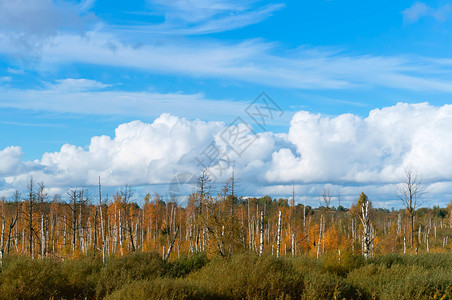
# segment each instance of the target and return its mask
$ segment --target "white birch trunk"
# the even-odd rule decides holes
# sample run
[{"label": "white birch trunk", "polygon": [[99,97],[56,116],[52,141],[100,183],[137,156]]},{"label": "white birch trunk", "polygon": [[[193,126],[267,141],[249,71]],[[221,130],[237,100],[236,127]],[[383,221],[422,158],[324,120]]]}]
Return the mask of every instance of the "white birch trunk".
[{"label": "white birch trunk", "polygon": [[0,265],[4,264],[3,263],[4,251],[4,242],[5,228],[6,222],[4,219],[2,223],[2,228],[0,240]]},{"label": "white birch trunk", "polygon": [[278,258],[280,254],[281,238],[281,231],[282,227],[281,222],[281,211],[279,211],[278,224],[277,245],[277,256]]},{"label": "white birch trunk", "polygon": [[322,240],[322,234],[323,220],[323,216],[322,214],[320,218],[319,231],[319,238],[317,248],[317,259],[319,258],[321,242]]},{"label": "white birch trunk", "polygon": [[44,216],[45,215],[41,214],[41,258],[43,259],[45,256],[45,249],[46,241],[44,220]]},{"label": "white birch trunk", "polygon": [[264,214],[262,210],[261,214],[260,223],[260,248],[259,252],[261,256],[263,254],[264,242]]}]

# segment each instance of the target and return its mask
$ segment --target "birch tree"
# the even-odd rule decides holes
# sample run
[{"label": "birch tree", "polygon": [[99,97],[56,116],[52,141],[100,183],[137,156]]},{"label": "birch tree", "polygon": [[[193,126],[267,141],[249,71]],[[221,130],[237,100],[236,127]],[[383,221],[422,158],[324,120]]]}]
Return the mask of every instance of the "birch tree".
[{"label": "birch tree", "polygon": [[371,237],[371,230],[369,214],[371,204],[367,196],[363,193],[361,193],[361,194],[358,201],[358,206],[361,210],[361,213],[358,215],[362,223],[363,227],[363,254],[366,261],[369,257],[369,252],[371,245],[374,241],[374,237]]},{"label": "birch tree", "polygon": [[281,233],[282,229],[281,218],[281,211],[279,211],[278,222],[277,239],[277,256],[278,258],[280,254],[281,238]]}]

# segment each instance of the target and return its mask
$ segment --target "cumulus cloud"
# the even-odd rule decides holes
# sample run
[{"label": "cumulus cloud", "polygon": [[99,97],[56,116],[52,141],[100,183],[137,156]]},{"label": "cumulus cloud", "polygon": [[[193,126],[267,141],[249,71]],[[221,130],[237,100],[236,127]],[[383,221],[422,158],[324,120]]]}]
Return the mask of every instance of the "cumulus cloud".
[{"label": "cumulus cloud", "polygon": [[42,158],[33,162],[21,162],[22,152],[19,147],[9,147],[0,152],[0,173],[5,183],[4,190],[23,187],[31,176],[53,188],[69,186],[94,186],[101,175],[105,186],[168,184],[176,174],[187,173],[198,174],[203,167],[200,161],[206,158],[205,153],[213,153],[211,145],[221,153],[217,156],[222,158],[207,166],[220,185],[230,175],[234,164],[244,195],[291,195],[291,185],[295,182],[297,197],[306,196],[315,203],[325,185],[335,193],[340,192],[345,203],[351,203],[362,190],[386,205],[395,206],[395,186],[401,180],[405,166],[412,165],[423,179],[430,196],[446,200],[452,180],[452,170],[446,167],[452,163],[452,105],[437,107],[427,103],[411,104],[400,103],[394,106],[372,110],[366,118],[350,114],[344,114],[332,117],[301,111],[295,114],[291,122],[289,132],[280,134],[266,132],[255,135],[248,131],[244,137],[253,137],[253,142],[240,154],[233,150],[223,135],[228,126],[221,122],[192,121],[165,113],[150,123],[136,121],[119,125],[113,138],[106,136],[94,136],[87,147],[65,144],[57,152],[45,153]]},{"label": "cumulus cloud", "polygon": [[21,168],[21,159],[23,155],[22,150],[20,147],[14,146],[10,146],[1,151],[0,152],[0,176],[11,175],[15,175],[17,171],[17,170]]},{"label": "cumulus cloud", "polygon": [[[167,114],[163,114],[151,123],[146,123],[138,121],[122,124],[116,128],[114,139],[107,136],[94,136],[87,148],[66,144],[57,152],[45,153],[40,160],[35,162],[42,168],[12,177],[9,182],[15,186],[23,185],[31,175],[40,181],[49,182],[50,186],[95,185],[99,176],[103,177],[104,185],[119,186],[128,183],[133,185],[156,184],[168,183],[176,174],[190,172],[196,174],[205,167],[209,167],[210,173],[215,179],[222,180],[229,176],[234,164],[240,170],[243,176],[250,177],[257,183],[263,183],[265,179],[261,176],[257,176],[256,170],[262,173],[271,157],[271,153],[285,143],[285,135],[269,133],[258,134],[246,152],[238,155],[230,149],[224,139],[220,137],[227,127],[223,122],[206,122],[198,120],[192,121]],[[212,155],[212,151],[219,151],[217,156]],[[246,136],[251,136],[252,132],[247,132]],[[11,170],[12,166],[8,166],[7,170]],[[6,152],[11,151],[7,147]]]},{"label": "cumulus cloud", "polygon": [[415,2],[412,6],[406,9],[402,12],[405,22],[412,23],[417,22],[420,18],[427,17],[432,17],[439,21],[444,21],[447,19],[451,9],[450,5],[448,4],[441,6],[435,9],[422,2]]},{"label": "cumulus cloud", "polygon": [[432,106],[427,103],[413,104],[400,103],[395,106],[372,110],[366,118],[350,114],[345,114],[334,117],[327,117],[307,112],[299,112],[295,114],[291,122],[288,138],[290,142],[297,146],[295,152],[283,148],[276,151],[273,155],[272,165],[265,176],[269,182],[284,182],[299,181],[309,183],[315,182],[358,183],[382,183],[395,182],[399,179],[405,166],[412,164],[426,180],[433,181],[444,179],[452,179],[452,172],[443,166],[452,163],[452,154],[450,150],[452,146],[451,132],[452,116],[452,105],[446,105],[439,107]]},{"label": "cumulus cloud", "polygon": [[94,185],[99,175],[104,179],[104,185],[122,185],[126,182],[134,185],[167,182],[176,174],[177,170],[187,168],[192,172],[194,159],[189,157],[199,153],[222,127],[222,123],[195,121],[190,121],[167,114],[163,114],[152,123],[144,123],[140,121],[136,121],[120,125],[115,132],[115,137],[101,136],[92,137],[90,145],[86,149],[78,146],[66,144],[61,147],[60,151],[52,153],[45,153],[38,163],[43,169],[14,177],[14,183],[21,184],[27,181],[27,176],[33,175],[37,179],[56,186],[79,185]]}]

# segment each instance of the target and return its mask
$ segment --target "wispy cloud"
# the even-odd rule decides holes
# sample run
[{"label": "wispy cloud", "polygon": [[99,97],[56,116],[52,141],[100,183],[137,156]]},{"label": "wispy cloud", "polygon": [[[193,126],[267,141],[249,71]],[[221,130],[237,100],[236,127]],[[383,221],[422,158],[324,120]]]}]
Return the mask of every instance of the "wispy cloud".
[{"label": "wispy cloud", "polygon": [[199,35],[222,32],[228,31],[245,27],[250,25],[259,23],[271,16],[275,12],[283,8],[284,4],[272,4],[250,8],[243,7],[238,4],[236,6],[230,5],[215,9],[215,6],[211,7],[207,6],[198,10],[199,3],[196,5],[181,9],[176,9],[170,5],[170,10],[165,4],[165,21],[160,24],[154,24],[127,26],[119,26],[105,27],[116,31],[120,35],[125,36],[129,39],[134,36],[136,41],[145,37],[163,35]]},{"label": "wispy cloud", "polygon": [[[278,45],[257,40],[248,40],[240,43],[200,42],[183,42],[136,46],[125,44],[111,34],[91,32],[84,37],[69,35],[60,36],[42,50],[41,67],[61,67],[68,64],[81,63],[102,66],[114,66],[159,73],[216,79],[225,79],[256,83],[261,85],[296,89],[350,89],[374,87],[385,87],[419,91],[431,91],[452,92],[452,82],[448,76],[451,66],[446,60],[432,60],[424,57],[355,55],[344,52],[334,52],[322,49],[302,48],[292,51],[289,55],[278,49]],[[0,51],[8,51],[8,45],[0,45]]]},{"label": "wispy cloud", "polygon": [[424,17],[432,17],[439,21],[444,21],[448,18],[451,11],[451,7],[448,3],[435,9],[422,2],[415,2],[412,6],[406,9],[402,12],[405,22],[410,23],[415,23],[420,19]]},{"label": "wispy cloud", "polygon": [[176,34],[183,35],[206,34],[227,31],[258,23],[271,16],[273,12],[282,9],[285,5],[280,3],[278,4],[272,4],[260,5],[260,1],[234,1],[236,0],[193,1],[177,0],[173,1],[151,0],[150,3],[154,13],[159,13],[165,16],[165,20],[163,24],[144,26],[140,26],[128,29],[151,33]]},{"label": "wispy cloud", "polygon": [[[164,14],[166,18],[163,24],[138,25],[119,28],[106,25],[88,30],[82,35],[73,31],[79,24],[84,25],[83,12],[93,6],[93,0],[76,5],[65,4],[57,6],[51,1],[26,0],[15,2],[0,0],[0,6],[7,9],[0,13],[0,53],[13,57],[18,53],[17,37],[35,43],[28,36],[35,37],[40,50],[40,61],[26,67],[40,70],[59,69],[71,64],[81,63],[94,66],[112,66],[177,76],[189,76],[221,80],[225,79],[283,88],[300,89],[351,89],[375,87],[384,87],[409,90],[452,92],[452,82],[449,77],[451,66],[439,59],[433,60],[424,57],[360,55],[326,49],[302,47],[286,51],[276,44],[257,39],[250,39],[237,42],[230,42],[190,38],[173,40],[169,39],[138,39],[151,41],[146,43],[136,43],[124,37],[124,30],[130,31],[127,36],[177,33],[187,35],[223,31],[261,21],[283,6],[279,4],[260,5],[260,1],[240,1],[225,0],[188,2],[180,0],[170,1],[150,1],[154,13]],[[416,20],[422,16],[429,15],[439,18],[448,8],[444,6],[433,10],[421,2],[403,12],[408,20]],[[65,15],[75,16],[72,26],[72,30],[64,30],[61,20]],[[24,24],[19,24],[16,19],[25,19]],[[27,14],[33,16],[28,20]]]},{"label": "wispy cloud", "polygon": [[0,79],[0,84],[2,83],[6,83],[12,81],[12,77],[8,76],[1,76]]},{"label": "wispy cloud", "polygon": [[10,125],[26,127],[61,127],[61,126],[56,124],[42,123],[31,123],[23,122],[5,121],[0,121],[0,124]]},{"label": "wispy cloud", "polygon": [[[247,103],[225,100],[206,99],[203,94],[161,93],[144,91],[136,92],[120,91],[109,89],[113,85],[86,79],[72,79],[68,78],[51,83],[44,83],[44,88],[26,89],[17,89],[5,86],[0,86],[0,108],[12,108],[63,113],[102,115],[123,115],[139,117],[156,117],[163,111],[186,116],[192,118],[199,117],[223,119],[232,118],[246,107]],[[216,109],[220,106],[221,110]]]}]

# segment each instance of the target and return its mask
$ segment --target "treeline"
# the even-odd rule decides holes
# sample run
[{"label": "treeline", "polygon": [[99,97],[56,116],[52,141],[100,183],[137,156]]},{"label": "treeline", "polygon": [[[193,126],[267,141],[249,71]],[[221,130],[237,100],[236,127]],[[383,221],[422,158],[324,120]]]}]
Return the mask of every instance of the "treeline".
[{"label": "treeline", "polygon": [[368,258],[379,254],[449,252],[451,248],[448,237],[452,234],[451,207],[430,209],[426,208],[417,209],[414,216],[407,210],[388,210],[372,208],[371,201],[363,193],[359,201],[348,210],[340,206],[334,209],[331,195],[327,191],[321,198],[322,206],[316,209],[300,204],[295,204],[292,199],[272,199],[267,196],[260,198],[241,198],[234,194],[233,183],[225,186],[221,194],[212,196],[208,188],[208,178],[200,176],[198,191],[190,196],[184,207],[173,201],[164,201],[157,195],[147,195],[139,204],[133,201],[133,189],[129,186],[124,187],[109,199],[103,196],[100,183],[98,195],[90,199],[83,189],[69,189],[65,195],[48,195],[43,183],[36,184],[32,179],[23,194],[17,192],[9,199],[3,198],[0,204],[1,224],[0,257],[2,262],[8,255],[26,255],[33,259],[40,258],[53,258],[60,261],[83,256],[99,256],[105,264],[109,259],[135,252],[156,252],[165,260],[174,260],[186,254],[206,253],[209,259],[218,256],[226,257],[246,251],[277,256],[309,256],[320,258],[326,255],[364,254]]}]

